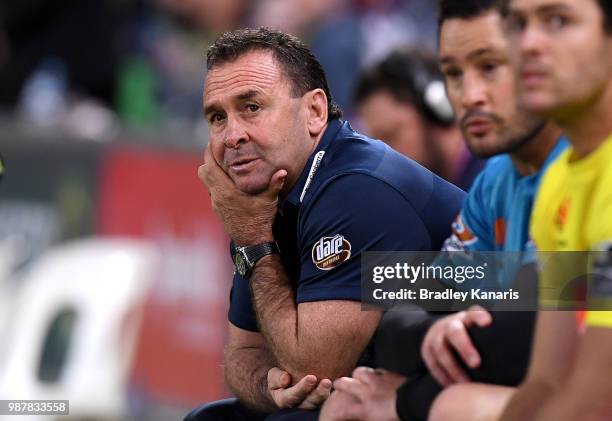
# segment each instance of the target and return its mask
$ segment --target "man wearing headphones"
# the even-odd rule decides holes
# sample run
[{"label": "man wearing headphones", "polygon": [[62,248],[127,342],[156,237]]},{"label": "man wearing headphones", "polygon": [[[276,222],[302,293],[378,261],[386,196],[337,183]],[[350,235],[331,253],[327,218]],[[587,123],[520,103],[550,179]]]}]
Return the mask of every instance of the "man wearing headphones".
[{"label": "man wearing headphones", "polygon": [[422,50],[400,49],[394,51],[381,61],[361,74],[357,83],[354,96],[359,116],[370,136],[382,140],[401,153],[413,159],[442,177],[467,190],[476,176],[483,167],[484,161],[469,152],[461,138],[461,134],[454,122],[452,109],[445,92],[443,79],[434,56]]}]

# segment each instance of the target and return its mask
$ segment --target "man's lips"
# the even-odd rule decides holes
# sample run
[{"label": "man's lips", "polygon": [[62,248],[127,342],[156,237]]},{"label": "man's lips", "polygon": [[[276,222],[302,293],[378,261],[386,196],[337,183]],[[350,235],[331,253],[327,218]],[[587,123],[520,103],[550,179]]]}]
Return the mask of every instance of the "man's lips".
[{"label": "man's lips", "polygon": [[250,171],[256,164],[259,160],[259,158],[242,158],[233,161],[230,163],[229,168],[233,172],[238,174]]},{"label": "man's lips", "polygon": [[525,88],[529,88],[536,87],[542,83],[547,76],[547,72],[541,68],[535,67],[531,67],[527,66],[521,70],[520,75],[520,80],[522,84]]},{"label": "man's lips", "polygon": [[481,136],[489,132],[493,127],[494,123],[491,119],[480,117],[473,117],[467,119],[464,123],[464,128],[470,135],[475,136]]}]

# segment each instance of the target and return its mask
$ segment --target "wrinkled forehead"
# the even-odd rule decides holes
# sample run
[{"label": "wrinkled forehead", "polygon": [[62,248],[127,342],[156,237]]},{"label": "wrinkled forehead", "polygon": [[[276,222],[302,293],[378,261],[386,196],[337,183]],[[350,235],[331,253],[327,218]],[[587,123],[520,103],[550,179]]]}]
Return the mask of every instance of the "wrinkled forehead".
[{"label": "wrinkled forehead", "polygon": [[245,53],[234,60],[230,61],[225,61],[217,64],[211,69],[207,73],[204,86],[204,99],[207,101],[220,95],[231,95],[243,90],[252,90],[261,91],[261,93],[269,93],[286,84],[287,80],[278,62],[274,57],[272,52],[258,50]]},{"label": "wrinkled forehead", "polygon": [[501,14],[496,11],[492,11],[477,17],[467,19],[459,18],[454,18],[446,20],[442,25],[440,33],[439,52],[439,58],[442,65],[452,62],[468,61],[475,60],[486,53],[501,54],[505,55],[508,54],[508,40],[504,32]]}]

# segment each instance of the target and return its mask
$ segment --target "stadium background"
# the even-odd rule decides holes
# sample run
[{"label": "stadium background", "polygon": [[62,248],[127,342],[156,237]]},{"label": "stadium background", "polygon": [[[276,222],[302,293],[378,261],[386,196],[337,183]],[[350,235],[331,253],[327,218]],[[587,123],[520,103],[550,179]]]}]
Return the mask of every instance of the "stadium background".
[{"label": "stadium background", "polygon": [[229,395],[223,383],[221,366],[231,272],[228,241],[211,210],[208,194],[196,176],[208,130],[200,109],[206,47],[222,31],[239,27],[266,25],[291,32],[306,41],[325,67],[334,97],[356,128],[361,128],[351,100],[356,74],[401,44],[433,49],[436,35],[435,2],[422,0],[6,0],[0,3],[0,151],[7,167],[0,188],[0,399],[70,399],[72,418],[155,420],[179,419],[190,407]]}]

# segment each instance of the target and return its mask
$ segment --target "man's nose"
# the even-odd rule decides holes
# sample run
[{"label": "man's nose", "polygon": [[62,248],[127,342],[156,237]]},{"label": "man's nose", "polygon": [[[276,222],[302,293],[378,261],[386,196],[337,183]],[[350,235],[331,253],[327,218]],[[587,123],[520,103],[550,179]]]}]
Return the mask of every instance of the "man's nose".
[{"label": "man's nose", "polygon": [[227,148],[234,149],[238,148],[240,144],[244,143],[248,141],[248,135],[242,124],[238,121],[236,119],[228,118],[228,120],[225,132],[224,144]]},{"label": "man's nose", "polygon": [[466,74],[463,88],[462,103],[463,107],[468,110],[480,107],[486,104],[487,99],[486,86],[482,78],[475,74]]},{"label": "man's nose", "polygon": [[534,24],[529,24],[524,30],[520,36],[519,41],[519,49],[522,58],[531,56],[531,57],[539,55],[543,50],[546,37],[542,28]]}]

